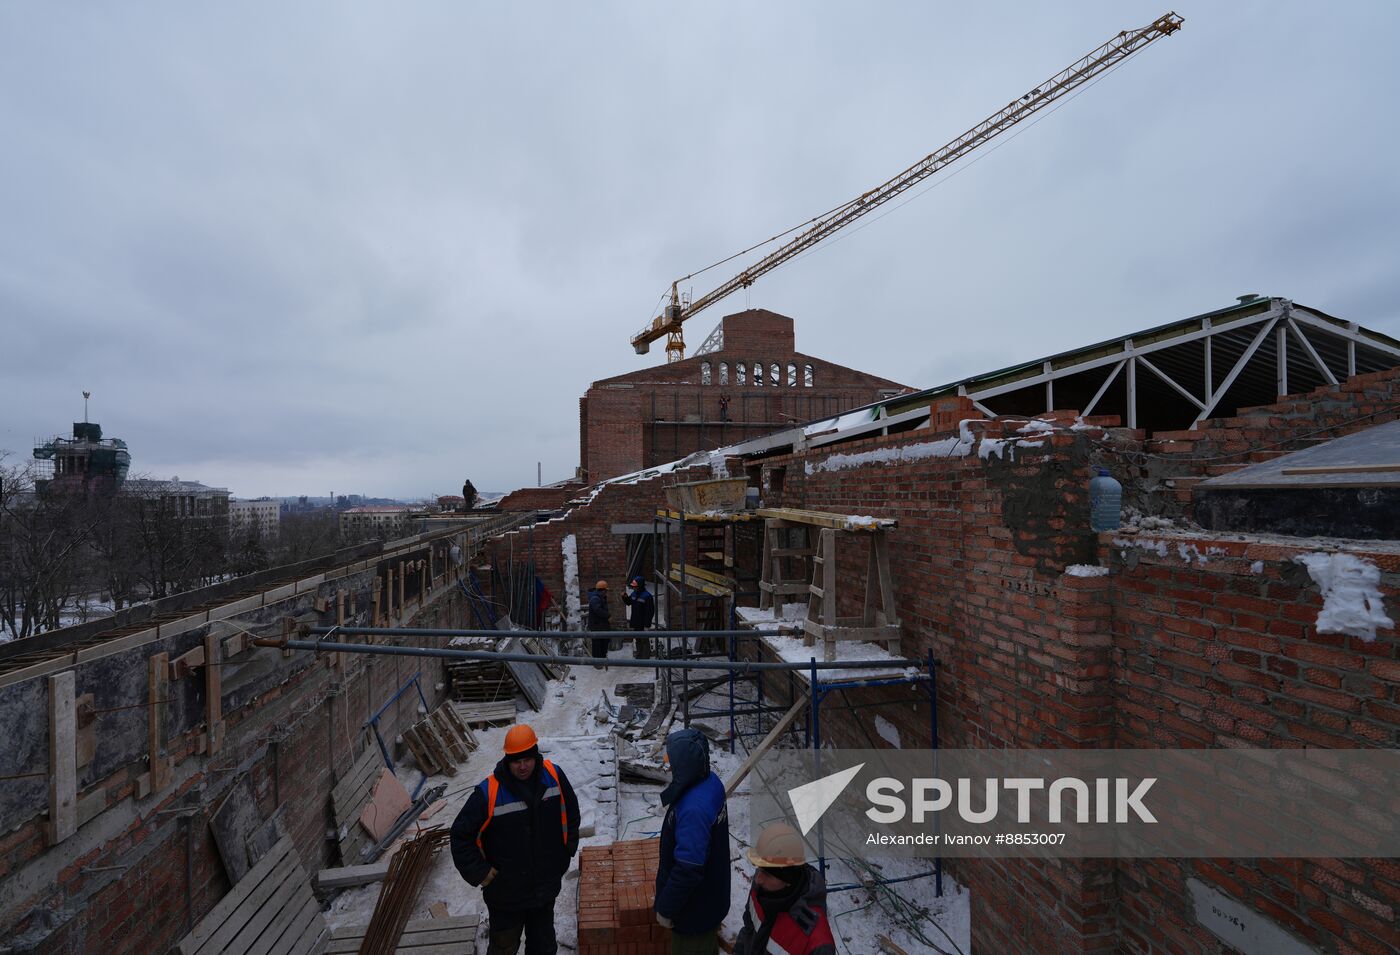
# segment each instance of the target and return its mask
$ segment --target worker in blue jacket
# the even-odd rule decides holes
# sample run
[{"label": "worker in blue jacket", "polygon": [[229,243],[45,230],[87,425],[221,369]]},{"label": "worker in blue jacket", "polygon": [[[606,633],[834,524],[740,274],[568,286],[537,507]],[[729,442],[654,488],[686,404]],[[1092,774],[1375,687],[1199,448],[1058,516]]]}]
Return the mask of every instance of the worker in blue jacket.
[{"label": "worker in blue jacket", "polygon": [[660,856],[654,905],[658,923],[672,929],[672,955],[714,955],[718,950],[718,930],[728,911],[730,883],[729,831],[724,785],[710,768],[707,739],[696,729],[683,729],[670,734],[665,745],[673,779],[660,796],[667,811],[660,834]]},{"label": "worker in blue jacket", "polygon": [[641,632],[645,631],[650,627],[655,615],[655,597],[646,587],[644,579],[640,576],[636,576],[628,583],[632,593],[623,593],[623,603],[630,608],[629,626],[631,630],[638,634],[635,638],[634,655],[637,659],[650,658],[650,639],[640,636]]}]

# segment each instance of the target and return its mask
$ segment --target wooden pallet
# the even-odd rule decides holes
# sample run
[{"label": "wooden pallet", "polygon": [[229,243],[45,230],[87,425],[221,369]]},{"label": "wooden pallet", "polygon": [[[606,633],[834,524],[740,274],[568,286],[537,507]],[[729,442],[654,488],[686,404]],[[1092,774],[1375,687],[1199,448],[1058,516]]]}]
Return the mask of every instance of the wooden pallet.
[{"label": "wooden pallet", "polygon": [[[408,922],[395,950],[400,955],[475,955],[479,917],[474,915],[456,917],[422,919]],[[348,955],[359,951],[368,925],[337,928],[324,952],[328,955]]]},{"label": "wooden pallet", "polygon": [[312,892],[309,880],[289,837],[284,837],[235,885],[173,950],[180,955],[298,955],[321,951],[328,933],[326,923]]},{"label": "wooden pallet", "polygon": [[517,710],[514,701],[507,702],[480,704],[452,703],[453,709],[462,721],[469,725],[484,725],[516,722]]},{"label": "wooden pallet", "polygon": [[331,806],[341,863],[345,865],[357,865],[362,862],[361,851],[369,842],[369,837],[359,822],[362,810],[372,797],[375,783],[383,764],[380,752],[375,745],[367,744],[349,772],[339,780],[331,794]]},{"label": "wooden pallet", "polygon": [[465,724],[450,704],[445,704],[403,732],[403,737],[421,768],[427,775],[442,774],[454,776],[458,764],[466,761],[477,744],[475,735]]},{"label": "wooden pallet", "polygon": [[503,664],[491,661],[469,661],[447,665],[453,699],[465,702],[494,702],[513,699],[516,692],[515,680]]}]

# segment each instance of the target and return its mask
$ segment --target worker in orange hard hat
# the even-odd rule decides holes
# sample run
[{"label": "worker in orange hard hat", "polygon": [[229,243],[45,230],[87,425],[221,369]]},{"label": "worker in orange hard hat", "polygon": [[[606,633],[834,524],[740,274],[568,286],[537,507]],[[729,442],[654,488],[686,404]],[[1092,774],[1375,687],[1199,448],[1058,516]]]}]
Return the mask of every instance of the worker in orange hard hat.
[{"label": "worker in orange hard hat", "polygon": [[[588,593],[587,629],[592,632],[604,632],[611,631],[610,610],[608,603],[608,585],[606,580],[600,579]],[[608,653],[610,637],[592,637],[591,642],[591,655],[596,659],[605,661]]]},{"label": "worker in orange hard hat", "polygon": [[820,873],[806,862],[806,847],[798,831],[786,823],[775,823],[765,828],[747,854],[756,869],[742,928],[734,947],[734,955],[756,955],[771,951],[782,951],[792,955],[835,955],[835,945],[826,910],[826,886]]},{"label": "worker in orange hard hat", "polygon": [[557,950],[553,912],[564,874],[578,848],[580,817],[577,797],[563,770],[541,755],[536,734],[528,724],[513,725],[506,734],[503,755],[491,775],[474,789],[450,829],[454,865],[469,884],[481,887],[489,918],[489,955],[515,955],[524,936],[526,955],[553,955]]}]

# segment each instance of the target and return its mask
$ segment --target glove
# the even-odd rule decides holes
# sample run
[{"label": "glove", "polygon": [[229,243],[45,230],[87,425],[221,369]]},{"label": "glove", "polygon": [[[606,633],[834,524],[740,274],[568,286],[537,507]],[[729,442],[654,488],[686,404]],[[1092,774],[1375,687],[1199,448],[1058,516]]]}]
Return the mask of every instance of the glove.
[{"label": "glove", "polygon": [[486,876],[480,884],[481,889],[487,887],[494,879],[497,876],[498,872],[496,868],[492,867]]},{"label": "glove", "polygon": [[663,927],[668,929],[672,928],[673,924],[671,919],[657,912],[656,918],[657,922]]}]

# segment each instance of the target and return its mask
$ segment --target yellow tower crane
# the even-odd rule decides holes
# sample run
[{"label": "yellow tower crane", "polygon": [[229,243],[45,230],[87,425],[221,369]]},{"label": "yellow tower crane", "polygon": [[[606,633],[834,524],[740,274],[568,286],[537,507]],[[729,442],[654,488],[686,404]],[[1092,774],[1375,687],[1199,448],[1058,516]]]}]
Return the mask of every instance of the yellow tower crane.
[{"label": "yellow tower crane", "polygon": [[1158,39],[1175,33],[1185,21],[1170,11],[1143,28],[1123,32],[888,181],[820,217],[793,239],[698,299],[687,302],[682,297],[678,284],[694,276],[685,276],[672,283],[669,304],[650,324],[631,338],[636,353],[645,355],[653,342],[665,336],[668,362],[680,361],[685,357],[683,322],[798,255],[1080,87],[1124,61],[1129,56]]}]

